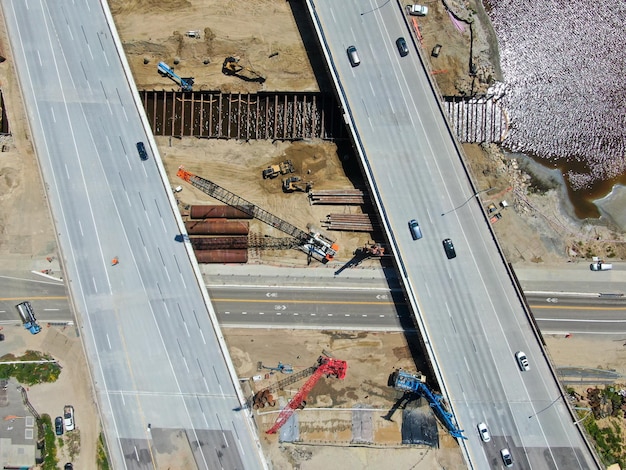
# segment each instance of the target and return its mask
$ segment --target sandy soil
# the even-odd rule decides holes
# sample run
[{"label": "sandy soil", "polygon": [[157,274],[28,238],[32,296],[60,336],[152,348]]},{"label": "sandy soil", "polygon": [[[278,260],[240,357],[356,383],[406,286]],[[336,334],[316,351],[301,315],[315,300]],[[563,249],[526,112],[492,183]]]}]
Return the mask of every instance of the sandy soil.
[{"label": "sandy soil", "polygon": [[[27,388],[28,396],[30,401],[39,414],[49,414],[54,422],[55,417],[63,415],[63,406],[70,404],[74,406],[76,430],[63,435],[64,446],[60,448],[57,444],[57,457],[61,465],[67,462],[73,462],[76,468],[95,468],[96,456],[96,446],[100,431],[100,426],[97,408],[80,339],[73,327],[60,328],[43,326],[41,333],[32,335],[20,326],[5,327],[3,331],[7,339],[0,344],[0,356],[9,352],[20,357],[27,349],[48,353],[57,360],[62,368],[61,374],[56,382],[36,385]],[[72,441],[78,443],[71,446]]]},{"label": "sandy soil", "polygon": [[[344,380],[322,378],[308,396],[305,410],[299,412],[301,444],[277,444],[277,435],[261,434],[262,444],[275,469],[300,469],[335,468],[338,458],[351,462],[350,469],[381,468],[395,461],[397,465],[411,461],[416,469],[460,468],[464,465],[462,456],[455,442],[440,427],[440,449],[433,449],[422,446],[402,446],[400,430],[402,419],[402,410],[395,411],[391,421],[382,419],[400,396],[386,384],[392,371],[399,368],[415,371],[415,360],[411,355],[405,335],[398,333],[387,334],[369,333],[340,333],[293,330],[286,334],[277,335],[275,330],[248,330],[226,329],[225,334],[231,356],[240,377],[251,377],[260,373],[265,379],[255,382],[249,381],[249,386],[256,392],[287,376],[279,373],[272,374],[257,370],[257,361],[274,368],[279,361],[293,366],[295,373],[314,364],[323,351],[329,351],[334,357],[348,361],[348,371]],[[351,447],[351,413],[339,411],[357,406],[381,410],[372,414],[376,445],[371,447]],[[257,410],[256,422],[262,432],[270,427],[277,418],[277,407]],[[282,399],[286,403],[303,381],[289,387],[288,391],[274,395],[278,403]],[[312,408],[333,408],[319,410]]]}]

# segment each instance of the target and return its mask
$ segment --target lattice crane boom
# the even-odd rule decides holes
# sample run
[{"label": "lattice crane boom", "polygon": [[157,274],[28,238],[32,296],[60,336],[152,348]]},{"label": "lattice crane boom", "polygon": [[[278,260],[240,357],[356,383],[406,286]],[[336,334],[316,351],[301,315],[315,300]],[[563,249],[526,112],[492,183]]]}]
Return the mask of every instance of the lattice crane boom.
[{"label": "lattice crane boom", "polygon": [[334,258],[334,256],[339,248],[333,241],[316,232],[308,233],[231,192],[208,180],[185,170],[183,166],[179,166],[177,176],[212,197],[226,204],[236,208],[269,225],[291,236],[297,240],[299,249],[321,262],[326,263]]},{"label": "lattice crane boom", "polygon": [[318,361],[320,365],[290,401],[287,405],[280,413],[275,423],[266,433],[269,434],[274,434],[285,424],[297,408],[299,408],[317,382],[323,375],[334,376],[340,379],[345,378],[348,362],[332,358],[324,357],[320,357]]}]

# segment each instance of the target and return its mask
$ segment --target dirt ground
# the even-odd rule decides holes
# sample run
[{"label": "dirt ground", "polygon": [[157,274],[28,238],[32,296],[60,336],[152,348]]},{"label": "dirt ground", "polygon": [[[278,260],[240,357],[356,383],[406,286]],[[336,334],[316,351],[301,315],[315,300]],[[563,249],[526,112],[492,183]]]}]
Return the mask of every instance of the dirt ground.
[{"label": "dirt ground", "polygon": [[[440,428],[440,449],[432,449],[425,446],[402,446],[400,430],[402,422],[402,410],[397,410],[388,420],[383,418],[400,396],[387,385],[390,374],[396,369],[415,370],[415,363],[406,340],[415,342],[417,338],[398,333],[338,333],[323,331],[293,330],[286,334],[277,335],[275,330],[247,330],[227,329],[225,334],[231,356],[240,377],[264,376],[262,380],[249,382],[255,392],[261,390],[288,376],[277,372],[257,371],[257,361],[274,368],[279,361],[293,366],[295,373],[315,364],[322,351],[331,352],[335,358],[348,361],[348,370],[345,379],[322,378],[308,397],[305,410],[299,413],[301,445],[277,444],[278,436],[263,434],[275,422],[281,399],[286,403],[302,383],[293,384],[286,393],[274,394],[278,406],[258,410],[256,421],[261,431],[262,444],[275,469],[335,467],[337,458],[351,462],[350,469],[382,468],[383,462],[413,462],[416,469],[459,468],[463,466],[463,458],[455,442]],[[356,406],[378,410],[372,416],[376,445],[351,448],[351,414],[348,410]]]},{"label": "dirt ground", "polygon": [[[196,89],[234,91],[280,90],[313,91],[320,87],[307,53],[309,37],[303,42],[295,17],[300,2],[277,0],[251,0],[245,3],[245,14],[238,0],[113,0],[110,5],[139,89],[174,89],[174,83],[156,74],[156,65],[160,59],[175,67],[180,76],[195,76]],[[173,187],[181,183],[174,175],[180,163],[298,226],[319,225],[330,209],[308,205],[305,194],[282,195],[279,180],[261,180],[261,169],[288,156],[296,163],[297,174],[314,182],[314,189],[348,188],[358,184],[357,178],[344,176],[344,168],[331,142],[287,143],[156,139]],[[498,188],[482,196],[485,205],[505,199],[512,203],[494,227],[509,259],[514,263],[559,264],[573,256],[608,252],[609,240],[619,240],[623,236],[606,228],[583,224],[568,217],[561,204],[562,195],[556,188],[544,194],[531,188],[542,186],[494,148],[465,145],[465,152],[479,189]],[[265,363],[289,362],[295,367],[308,367],[325,348],[351,364],[345,382],[329,380],[313,398],[316,407],[346,407],[361,403],[386,410],[395,397],[386,386],[386,375],[396,366],[411,368],[404,336],[395,334],[356,334],[352,339],[328,332],[291,332],[227,330],[226,334],[231,354],[240,376],[255,375],[257,360]],[[23,273],[46,265],[46,256],[58,256],[54,230],[40,176],[2,22],[0,26],[0,54],[8,59],[0,65],[0,80],[12,134],[0,138],[0,253],[4,273]],[[384,448],[345,448],[346,435],[339,418],[326,411],[316,411],[315,420],[323,422],[323,428],[306,434],[311,446],[276,445],[276,437],[261,436],[274,468],[333,468],[339,461],[350,462],[350,468],[404,467],[409,461],[413,468],[462,468],[457,446],[449,443],[442,432],[442,449],[397,449],[398,425],[381,419],[375,423]],[[80,339],[73,331],[50,328],[36,337],[19,328],[5,344],[16,354],[29,347],[54,354],[63,364],[61,379],[55,384],[32,387],[28,394],[39,412],[56,416],[67,400],[74,404],[81,435],[80,468],[93,468],[99,425]],[[440,2],[430,2],[431,16],[419,20],[426,54],[438,43],[443,45],[441,57],[430,60],[442,94],[465,93],[473,82],[468,76],[468,32],[461,33],[452,27]],[[619,343],[579,338],[547,337],[549,351],[555,365],[624,369],[626,348]],[[238,55],[240,63],[266,77],[265,83],[249,82],[221,74],[223,58]],[[252,262],[302,266],[307,259],[295,251],[289,260],[284,253],[267,251],[252,258]],[[493,72],[488,65],[489,39],[485,33],[475,49],[481,87]],[[348,259],[355,248],[369,241],[369,236],[337,233],[340,259]],[[182,205],[207,202],[207,196],[187,185],[178,196]],[[251,229],[258,233],[282,236],[256,221]],[[200,30],[200,40],[184,36],[188,30]],[[276,415],[263,416],[261,426],[269,425]],[[320,441],[341,441],[339,447],[321,445]],[[353,212],[353,208],[335,208],[331,211]],[[261,11],[262,15],[250,16],[249,11]],[[308,410],[301,419],[311,419]]]}]

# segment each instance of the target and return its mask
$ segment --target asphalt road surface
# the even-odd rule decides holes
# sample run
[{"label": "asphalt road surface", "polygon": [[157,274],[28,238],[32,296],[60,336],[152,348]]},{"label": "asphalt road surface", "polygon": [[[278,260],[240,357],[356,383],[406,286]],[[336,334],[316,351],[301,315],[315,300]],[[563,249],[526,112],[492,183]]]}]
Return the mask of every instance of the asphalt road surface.
[{"label": "asphalt road surface", "polygon": [[[214,329],[189,257],[189,246],[176,241],[181,225],[172,208],[175,204],[168,184],[162,181],[163,169],[154,152],[156,147],[144,129],[132,82],[127,81],[108,21],[107,12],[97,0],[60,1],[2,0],[2,6],[34,141],[53,214],[70,290],[91,366],[112,468],[155,469],[164,461],[179,468],[263,468],[257,438],[246,410],[241,409],[233,369],[222,351],[222,336]],[[169,439],[182,432],[189,447],[174,447]],[[135,143],[145,142],[149,159],[140,159]]]},{"label": "asphalt road surface", "polygon": [[[468,461],[475,469],[501,466],[500,449],[509,447],[518,468],[592,468],[596,465],[561,394],[558,384],[522,306],[493,238],[489,225],[470,185],[452,134],[448,128],[404,17],[402,6],[397,2],[308,0],[315,24],[356,139],[356,143],[401,270],[406,277],[409,300],[413,305],[438,377],[460,427],[469,439],[460,443]],[[487,421],[493,437],[490,443],[482,443],[476,430],[476,423]],[[423,239],[413,241],[406,223],[416,218],[422,227]],[[530,371],[521,371],[513,355],[520,350],[525,351],[531,363]],[[451,237],[458,257],[447,260],[441,242]],[[410,51],[406,57],[401,57],[395,43],[398,37],[407,38]],[[346,49],[356,45],[361,63],[356,67],[351,66]]]}]

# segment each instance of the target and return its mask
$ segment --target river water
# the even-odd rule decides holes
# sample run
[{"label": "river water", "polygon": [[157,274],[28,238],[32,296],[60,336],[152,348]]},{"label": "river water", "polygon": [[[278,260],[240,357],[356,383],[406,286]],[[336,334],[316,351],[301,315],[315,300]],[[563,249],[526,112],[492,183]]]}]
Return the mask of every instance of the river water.
[{"label": "river water", "polygon": [[525,153],[547,166],[561,170],[578,218],[598,217],[599,213],[593,202],[611,192],[614,185],[626,185],[626,63],[624,49],[626,42],[626,0],[484,0],[485,6],[498,38],[500,62],[506,85],[505,105],[510,117],[510,131],[503,145],[512,151]]}]

